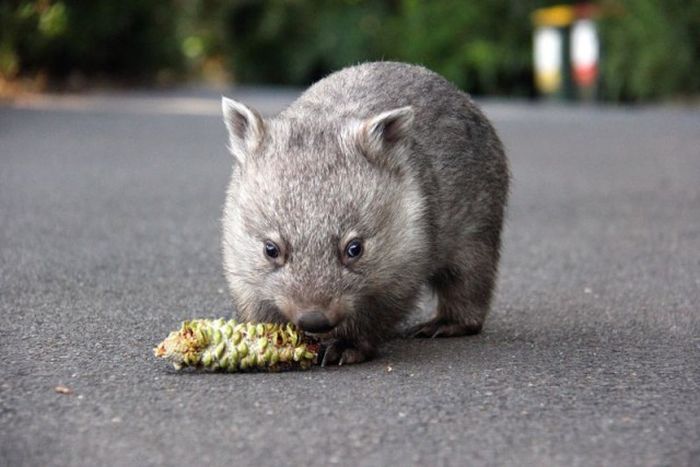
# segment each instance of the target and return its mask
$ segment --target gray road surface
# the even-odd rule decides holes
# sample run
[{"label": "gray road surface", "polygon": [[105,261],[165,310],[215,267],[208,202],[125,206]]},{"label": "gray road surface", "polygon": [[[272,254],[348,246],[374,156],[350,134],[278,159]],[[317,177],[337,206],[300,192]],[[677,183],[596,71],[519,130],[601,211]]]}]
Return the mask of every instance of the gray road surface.
[{"label": "gray road surface", "polygon": [[[241,465],[700,465],[700,112],[696,109],[660,108],[625,109],[536,106],[494,102],[485,104],[509,151],[514,179],[498,294],[484,333],[476,337],[432,340],[398,340],[386,346],[378,360],[361,365],[299,373],[232,375],[178,373],[152,357],[151,348],[184,318],[231,314],[220,266],[219,221],[231,160],[224,150],[225,134],[216,102],[208,94],[174,94],[139,94],[26,101],[18,108],[0,106],[0,465],[150,466]],[[238,96],[271,113],[291,98],[289,93],[243,90]],[[54,392],[59,384],[73,390],[69,396]]]}]

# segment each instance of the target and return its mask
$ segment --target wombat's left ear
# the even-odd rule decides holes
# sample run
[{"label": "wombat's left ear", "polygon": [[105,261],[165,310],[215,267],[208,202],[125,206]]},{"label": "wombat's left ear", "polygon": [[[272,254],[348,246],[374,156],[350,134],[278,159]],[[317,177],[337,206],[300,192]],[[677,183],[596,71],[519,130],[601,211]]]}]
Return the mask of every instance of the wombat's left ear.
[{"label": "wombat's left ear", "polygon": [[240,163],[244,163],[249,154],[255,150],[262,140],[265,133],[265,126],[261,117],[255,110],[248,107],[243,104],[228,98],[222,96],[222,108],[224,119],[229,135],[229,147],[231,152]]},{"label": "wombat's left ear", "polygon": [[387,111],[367,119],[359,125],[357,138],[363,152],[371,161],[392,169],[397,168],[397,164],[400,164],[400,149],[406,146],[402,145],[406,140],[413,127],[414,113],[412,106],[407,106]]}]

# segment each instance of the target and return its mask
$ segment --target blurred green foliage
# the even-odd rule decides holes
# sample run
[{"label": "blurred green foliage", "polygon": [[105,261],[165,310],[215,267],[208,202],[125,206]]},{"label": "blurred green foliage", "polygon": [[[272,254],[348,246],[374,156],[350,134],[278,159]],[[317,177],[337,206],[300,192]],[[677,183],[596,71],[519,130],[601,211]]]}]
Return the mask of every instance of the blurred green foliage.
[{"label": "blurred green foliage", "polygon": [[427,2],[418,0],[403,0],[398,3],[393,16],[387,23],[392,39],[385,50],[385,54],[399,59],[423,64],[446,76],[464,88],[478,94],[499,94],[520,95],[532,92],[531,28],[529,15],[536,6],[547,2],[496,0],[480,2],[448,1]]},{"label": "blurred green foliage", "polygon": [[446,76],[462,87],[476,93],[528,94],[532,92],[529,14],[538,1],[493,0],[486,2],[398,0],[390,1],[353,0],[337,1],[266,1],[240,0],[228,3],[226,10],[228,56],[237,79],[244,81],[257,81],[305,85],[342,66],[363,61],[381,59],[401,60],[425,65]]},{"label": "blurred green foliage", "polygon": [[700,0],[614,0],[604,4],[609,15],[601,21],[601,33],[603,46],[602,73],[602,90],[604,97],[613,100],[637,100],[700,94]]},{"label": "blurred green foliage", "polygon": [[[3,0],[0,4],[0,78],[42,72],[58,80],[74,73],[133,79],[173,77],[218,77],[243,82],[307,85],[331,71],[353,63],[378,59],[401,60],[426,65],[475,94],[533,95],[531,29],[530,15],[535,8],[574,1],[526,0],[491,0],[483,2],[455,0],[430,1],[412,0]],[[612,100],[650,99],[700,93],[700,0],[600,0],[604,14],[601,23],[603,50],[601,95]]]},{"label": "blurred green foliage", "polygon": [[90,74],[99,74],[122,79],[140,79],[149,77],[164,69],[177,69],[182,63],[176,35],[176,17],[173,13],[173,2],[169,0],[121,0],[117,1],[79,0],[3,0],[0,4],[0,75],[11,77],[19,73],[44,72],[55,78],[62,78],[75,71]]},{"label": "blurred green foliage", "polygon": [[274,0],[264,2],[240,0],[228,3],[224,16],[227,34],[227,54],[237,80],[295,84],[308,84],[333,70],[352,63],[381,58],[385,48],[382,22],[388,18],[390,13],[389,2],[379,1],[296,1]]}]

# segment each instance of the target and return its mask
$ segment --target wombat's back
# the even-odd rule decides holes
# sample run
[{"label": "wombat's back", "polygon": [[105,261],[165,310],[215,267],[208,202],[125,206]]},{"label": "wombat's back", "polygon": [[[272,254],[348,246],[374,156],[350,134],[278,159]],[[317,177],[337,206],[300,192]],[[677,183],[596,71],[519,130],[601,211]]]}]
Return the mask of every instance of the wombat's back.
[{"label": "wombat's back", "polygon": [[366,118],[387,110],[409,105],[413,106],[416,114],[416,121],[421,122],[427,117],[456,111],[461,114],[470,99],[451,83],[439,75],[423,67],[397,62],[372,62],[343,69],[330,75],[314,84],[280,116],[284,117],[297,117],[301,114],[308,114],[322,118]]}]

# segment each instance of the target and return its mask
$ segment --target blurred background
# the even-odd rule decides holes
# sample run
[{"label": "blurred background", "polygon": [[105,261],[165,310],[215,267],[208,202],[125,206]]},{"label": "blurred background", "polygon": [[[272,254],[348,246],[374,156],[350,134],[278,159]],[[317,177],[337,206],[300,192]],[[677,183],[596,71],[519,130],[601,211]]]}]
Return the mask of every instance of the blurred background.
[{"label": "blurred background", "polygon": [[700,93],[700,0],[606,0],[592,3],[533,0],[447,1],[390,0],[228,0],[1,0],[0,5],[0,94],[6,98],[24,91],[67,90],[74,91],[95,87],[169,86],[190,82],[224,85],[247,83],[304,86],[345,65],[379,58],[420,63],[440,73],[473,94],[524,97],[547,96],[564,99],[591,99],[620,102],[660,100],[685,100]]}]

